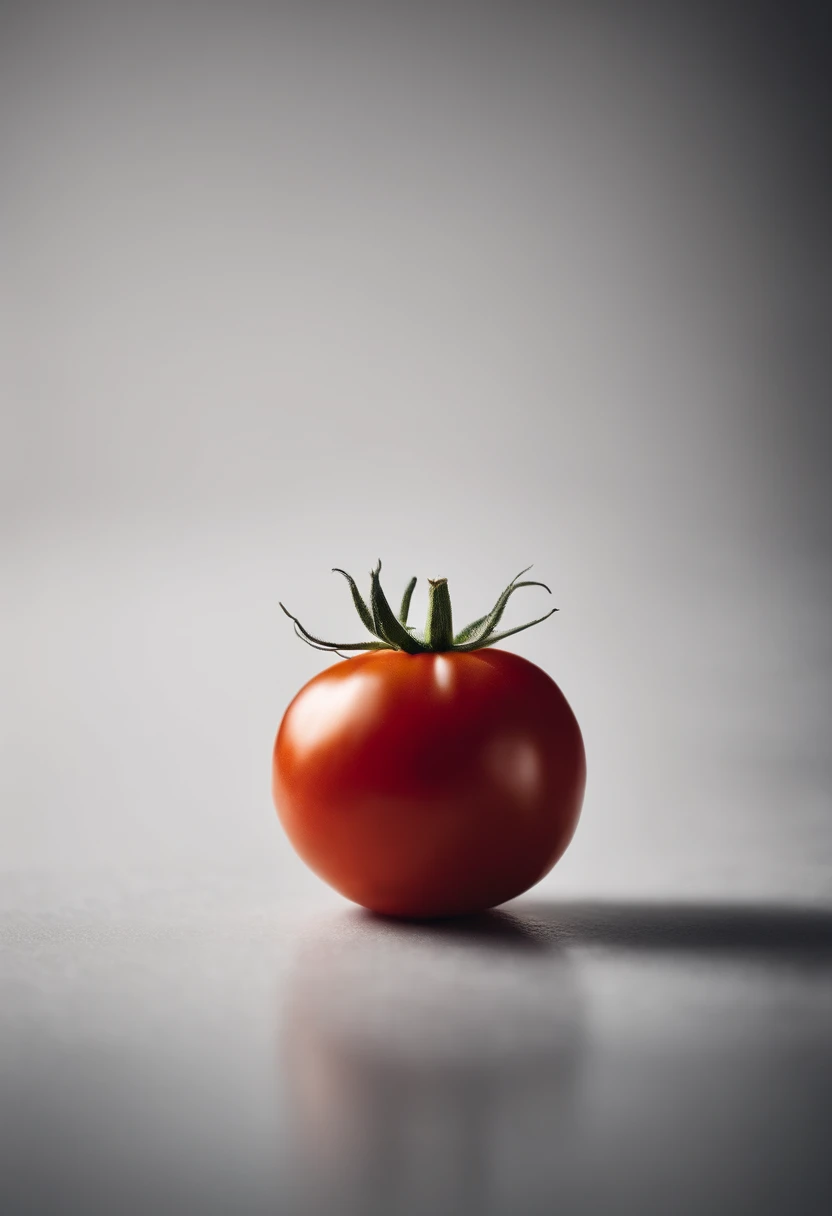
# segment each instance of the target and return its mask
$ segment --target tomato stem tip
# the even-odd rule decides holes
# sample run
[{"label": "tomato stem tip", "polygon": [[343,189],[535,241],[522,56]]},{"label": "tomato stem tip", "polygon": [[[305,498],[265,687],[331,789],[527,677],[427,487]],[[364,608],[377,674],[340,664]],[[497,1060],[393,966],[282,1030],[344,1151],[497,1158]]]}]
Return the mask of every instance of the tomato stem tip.
[{"label": "tomato stem tip", "polygon": [[431,651],[436,652],[446,651],[453,648],[452,610],[447,578],[428,580],[429,587],[428,611],[425,632],[425,639]]}]

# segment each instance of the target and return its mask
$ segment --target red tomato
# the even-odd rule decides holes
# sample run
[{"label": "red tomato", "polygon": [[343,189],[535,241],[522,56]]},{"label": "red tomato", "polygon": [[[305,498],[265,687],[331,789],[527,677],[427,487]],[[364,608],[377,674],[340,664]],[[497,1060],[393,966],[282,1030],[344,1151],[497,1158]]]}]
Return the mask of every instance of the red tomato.
[{"label": "red tomato", "polygon": [[585,751],[577,720],[556,683],[537,666],[511,652],[486,648],[478,651],[412,654],[393,649],[369,653],[333,665],[312,679],[293,699],[278,730],[273,759],[273,794],[280,818],[297,853],[317,874],[347,898],[376,912],[401,917],[440,917],[481,911],[522,894],[549,872],[569,844],[579,819],[586,779]]}]

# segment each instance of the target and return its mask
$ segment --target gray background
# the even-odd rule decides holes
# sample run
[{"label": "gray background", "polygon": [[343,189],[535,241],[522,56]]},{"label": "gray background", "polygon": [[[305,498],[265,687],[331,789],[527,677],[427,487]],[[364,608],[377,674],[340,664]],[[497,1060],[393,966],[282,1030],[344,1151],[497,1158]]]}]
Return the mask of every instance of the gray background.
[{"label": "gray background", "polygon": [[[327,1126],[348,1138],[331,1160],[336,1193],[381,1210],[534,1210],[557,1195],[578,1210],[684,1210],[663,1188],[688,1177],[690,1211],[772,1211],[800,1176],[810,1212],[820,1111],[829,1094],[827,903],[832,896],[830,776],[829,43],[819,7],[795,5],[787,22],[762,5],[664,9],[567,4],[12,4],[0,4],[0,921],[5,949],[0,1047],[10,1194],[22,1210],[114,1210],[113,1204],[219,1211],[328,1205],[310,1184],[325,1173]],[[268,794],[271,741],[286,702],[327,659],[295,642],[277,599],[325,634],[361,631],[333,564],[363,576],[378,556],[392,594],[411,575],[448,575],[459,618],[479,615],[522,565],[552,584],[559,615],[511,644],[558,679],[584,727],[590,773],[583,821],[571,849],[511,929],[412,938],[351,913],[302,869],[278,830]],[[309,1169],[287,1130],[300,1092],[318,1110]],[[588,1156],[593,1141],[607,1146],[613,1188],[604,1198]],[[568,1133],[563,1161],[518,1126]],[[545,1044],[546,1068],[516,1059],[512,1037]],[[735,1133],[714,1129],[697,1159],[702,1120],[717,1105]],[[470,1037],[479,1053],[458,1075],[441,1067]],[[463,1139],[443,1156],[435,1143],[446,1120]],[[778,910],[799,903],[819,909],[810,923]],[[548,605],[531,590],[512,622]],[[724,901],[750,901],[758,910],[739,922]],[[409,1023],[412,993],[423,993],[425,1019]],[[450,1023],[448,1043],[425,1028]]]}]

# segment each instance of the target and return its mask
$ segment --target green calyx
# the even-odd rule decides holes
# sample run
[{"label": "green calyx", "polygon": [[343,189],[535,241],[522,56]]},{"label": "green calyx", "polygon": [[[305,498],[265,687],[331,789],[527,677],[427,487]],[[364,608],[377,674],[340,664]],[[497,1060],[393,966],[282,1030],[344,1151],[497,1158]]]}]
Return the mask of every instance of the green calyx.
[{"label": "green calyx", "polygon": [[296,635],[314,648],[337,653],[385,650],[398,650],[413,654],[448,652],[469,652],[491,646],[505,638],[538,624],[556,612],[555,608],[528,623],[495,633],[511,595],[521,587],[535,586],[542,587],[551,594],[550,589],[541,582],[521,579],[530,567],[520,572],[502,593],[489,613],[475,620],[454,635],[452,623],[452,612],[447,578],[429,580],[429,601],[425,631],[421,634],[407,624],[411,600],[417,580],[414,576],[406,586],[398,616],[393,611],[380,584],[381,560],[371,573],[369,604],[363,599],[355,581],[345,570],[333,568],[347,580],[354,605],[362,623],[375,640],[352,643],[332,643],[312,635],[281,602],[280,607],[293,622]]}]

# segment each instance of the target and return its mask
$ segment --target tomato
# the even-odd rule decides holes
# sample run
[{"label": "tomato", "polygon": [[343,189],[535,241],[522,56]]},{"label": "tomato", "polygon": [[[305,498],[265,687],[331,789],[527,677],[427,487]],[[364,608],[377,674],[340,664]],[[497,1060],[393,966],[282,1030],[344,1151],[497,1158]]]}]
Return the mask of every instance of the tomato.
[{"label": "tomato", "polygon": [[490,649],[409,653],[402,649],[380,648],[336,664],[318,674],[293,698],[280,725],[273,753],[273,796],[283,825],[296,851],[312,870],[348,899],[376,912],[401,917],[441,917],[482,911],[523,893],[549,872],[568,846],[578,822],[587,776],[581,729],[562,692],[545,671],[512,652]]}]

